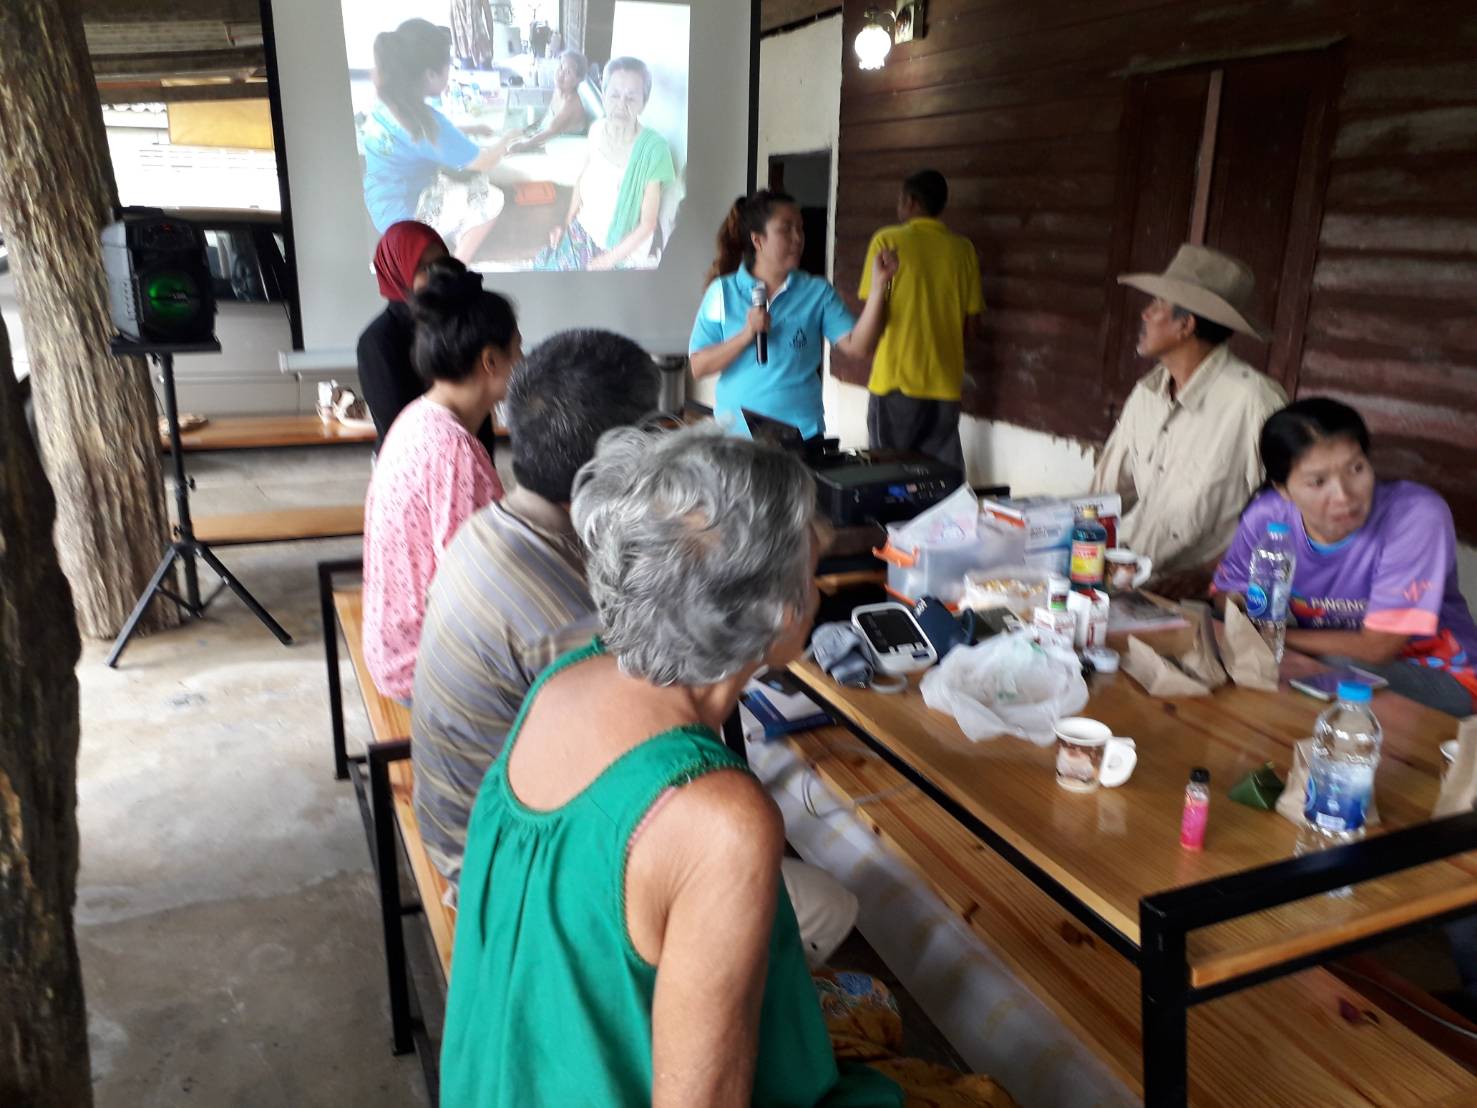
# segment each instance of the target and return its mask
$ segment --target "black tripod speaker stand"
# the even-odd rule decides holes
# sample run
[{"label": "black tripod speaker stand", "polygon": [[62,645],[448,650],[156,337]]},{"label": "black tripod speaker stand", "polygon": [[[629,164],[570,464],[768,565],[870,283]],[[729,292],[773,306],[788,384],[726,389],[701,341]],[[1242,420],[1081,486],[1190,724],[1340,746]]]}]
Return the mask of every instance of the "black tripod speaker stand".
[{"label": "black tripod speaker stand", "polygon": [[[120,338],[113,341],[112,350],[114,354],[148,356],[160,367],[165,410],[174,469],[178,522],[176,527],[177,537],[166,550],[160,563],[117,638],[106,660],[108,667],[115,667],[149,604],[156,594],[174,602],[190,618],[199,618],[220,592],[228,587],[283,645],[291,644],[291,637],[214,554],[208,545],[194,536],[189,505],[189,484],[185,468],[173,371],[173,356],[178,353],[220,352],[221,347],[217,341],[193,344],[146,344],[129,342]],[[220,576],[221,582],[207,598],[201,599],[196,556]],[[163,584],[175,561],[181,562],[185,586],[182,598]]]}]

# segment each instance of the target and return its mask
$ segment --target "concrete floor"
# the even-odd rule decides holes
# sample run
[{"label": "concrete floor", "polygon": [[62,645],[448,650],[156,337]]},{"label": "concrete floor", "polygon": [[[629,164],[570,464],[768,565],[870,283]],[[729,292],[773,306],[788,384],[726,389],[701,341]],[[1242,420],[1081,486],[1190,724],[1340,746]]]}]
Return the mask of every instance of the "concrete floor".
[{"label": "concrete floor", "polygon": [[[352,539],[221,550],[222,559],[294,637],[284,648],[227,592],[216,601],[205,620],[131,643],[115,672],[102,666],[107,644],[87,643],[80,669],[82,724],[78,813],[81,835],[77,922],[89,1015],[96,1102],[100,1108],[150,1106],[421,1105],[427,1100],[415,1056],[392,1057],[377,909],[362,826],[350,784],[333,780],[314,565],[321,558],[358,556],[359,542]],[[366,450],[337,448],[191,458],[195,515],[285,505],[346,503],[361,498],[369,469]],[[351,691],[346,697],[351,743],[368,734],[361,707]]]},{"label": "concrete floor", "polygon": [[[284,648],[227,592],[216,601],[205,620],[131,643],[115,672],[102,665],[109,644],[88,643],[78,670],[83,718],[78,812],[82,852],[76,915],[90,1023],[94,1085],[98,1108],[354,1105],[358,1108],[427,1104],[421,1069],[415,1056],[392,1057],[377,904],[353,788],[332,778],[326,693],[314,567],[319,560],[359,556],[359,540],[344,540],[221,549],[222,559],[294,637]],[[194,514],[362,501],[369,468],[367,449],[322,448],[190,456]],[[1405,974],[1430,989],[1454,985],[1444,941],[1438,934],[1386,952]],[[943,1062],[953,1053],[920,1016],[910,1019],[914,1051]],[[347,662],[343,680],[351,748],[369,733]]]}]

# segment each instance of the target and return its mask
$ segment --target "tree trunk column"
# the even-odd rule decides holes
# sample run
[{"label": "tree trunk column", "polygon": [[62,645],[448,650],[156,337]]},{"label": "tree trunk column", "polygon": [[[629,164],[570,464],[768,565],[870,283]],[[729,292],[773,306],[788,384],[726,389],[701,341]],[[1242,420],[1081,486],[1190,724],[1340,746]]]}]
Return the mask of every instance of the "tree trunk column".
[{"label": "tree trunk column", "polygon": [[[77,0],[9,0],[0,7],[0,216],[21,287],[21,308],[43,464],[56,496],[55,537],[60,563],[71,584],[79,629],[89,637],[110,638],[117,633],[157,565],[169,533],[158,456],[156,412],[146,364],[139,358],[119,359],[107,352],[112,334],[99,232],[112,219],[117,194]],[[144,628],[174,625],[179,618],[172,604],[153,604]]]},{"label": "tree trunk column", "polygon": [[67,586],[50,539],[54,503],[23,418],[4,327],[0,322],[0,1104],[68,1107],[92,1104],[86,1017],[73,923],[78,853],[75,813],[79,705],[74,669],[81,650]]}]

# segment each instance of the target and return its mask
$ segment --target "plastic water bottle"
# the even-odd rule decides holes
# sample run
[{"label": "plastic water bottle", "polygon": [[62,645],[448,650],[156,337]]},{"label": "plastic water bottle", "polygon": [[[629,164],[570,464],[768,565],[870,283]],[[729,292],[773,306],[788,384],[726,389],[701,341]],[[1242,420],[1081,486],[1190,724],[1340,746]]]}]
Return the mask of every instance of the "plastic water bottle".
[{"label": "plastic water bottle", "polygon": [[1359,682],[1340,682],[1337,702],[1319,716],[1315,724],[1304,812],[1308,824],[1327,839],[1342,842],[1363,838],[1366,813],[1373,797],[1375,772],[1381,755],[1382,729],[1370,707],[1372,689]]},{"label": "plastic water bottle", "polygon": [[1295,565],[1295,557],[1290,548],[1288,525],[1272,521],[1267,526],[1266,537],[1251,555],[1247,593],[1247,614],[1272,650],[1275,659],[1280,664],[1283,659],[1291,586]]}]

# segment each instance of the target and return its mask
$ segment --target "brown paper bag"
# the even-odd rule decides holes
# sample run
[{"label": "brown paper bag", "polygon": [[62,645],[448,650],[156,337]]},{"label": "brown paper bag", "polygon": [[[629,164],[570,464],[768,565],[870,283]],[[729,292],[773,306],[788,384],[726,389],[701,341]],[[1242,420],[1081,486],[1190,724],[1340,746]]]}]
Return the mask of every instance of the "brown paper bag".
[{"label": "brown paper bag", "polygon": [[1127,654],[1121,668],[1140,683],[1151,696],[1168,698],[1177,697],[1191,697],[1208,695],[1210,690],[1203,684],[1181,670],[1176,664],[1160,655],[1138,637],[1130,635]]},{"label": "brown paper bag", "polygon": [[1204,601],[1187,601],[1178,605],[1180,611],[1190,624],[1194,635],[1194,645],[1179,657],[1180,664],[1186,672],[1210,689],[1215,689],[1225,684],[1228,679],[1226,672],[1221,663],[1217,650],[1212,609]]},{"label": "brown paper bag", "polygon": [[1239,686],[1273,692],[1279,688],[1279,668],[1271,648],[1263,639],[1251,620],[1236,603],[1228,603],[1225,612],[1225,637],[1223,648],[1225,667],[1231,679]]},{"label": "brown paper bag", "polygon": [[1477,805],[1477,715],[1462,721],[1458,728],[1456,757],[1444,774],[1441,790],[1432,817],[1438,818],[1472,811]]},{"label": "brown paper bag", "polygon": [[1304,739],[1294,745],[1292,765],[1288,774],[1285,786],[1275,806],[1276,812],[1301,827],[1305,822],[1304,809],[1309,771],[1309,762],[1312,740]]},{"label": "brown paper bag", "polygon": [[[1278,799],[1275,810],[1281,815],[1300,827],[1307,824],[1304,814],[1313,740],[1309,738],[1294,744],[1293,761],[1284,789]],[[1377,804],[1379,779],[1377,772],[1375,789],[1365,813],[1365,826],[1377,826],[1380,821]]]}]

